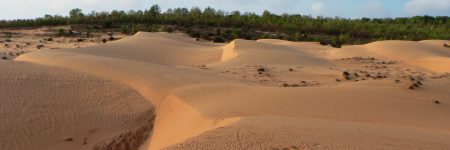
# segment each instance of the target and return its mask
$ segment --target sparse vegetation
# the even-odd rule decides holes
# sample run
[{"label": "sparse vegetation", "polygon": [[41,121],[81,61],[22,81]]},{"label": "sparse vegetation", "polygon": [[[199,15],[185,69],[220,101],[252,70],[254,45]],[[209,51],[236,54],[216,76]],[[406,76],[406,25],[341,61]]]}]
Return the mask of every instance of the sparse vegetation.
[{"label": "sparse vegetation", "polygon": [[38,45],[37,44],[36,48],[39,49],[43,48],[45,46],[42,44]]},{"label": "sparse vegetation", "polygon": [[260,72],[265,72],[267,70],[264,68],[258,68],[257,71]]},{"label": "sparse vegetation", "polygon": [[3,61],[4,60],[7,60],[8,58],[6,56],[2,56]]},{"label": "sparse vegetation", "polygon": [[444,47],[450,48],[450,45],[448,44],[443,44]]},{"label": "sparse vegetation", "polygon": [[68,137],[64,139],[64,141],[69,142],[75,141],[74,140],[74,139],[70,137]]},{"label": "sparse vegetation", "polygon": [[343,73],[343,77],[347,80],[351,80],[351,75],[348,71],[344,71]]}]

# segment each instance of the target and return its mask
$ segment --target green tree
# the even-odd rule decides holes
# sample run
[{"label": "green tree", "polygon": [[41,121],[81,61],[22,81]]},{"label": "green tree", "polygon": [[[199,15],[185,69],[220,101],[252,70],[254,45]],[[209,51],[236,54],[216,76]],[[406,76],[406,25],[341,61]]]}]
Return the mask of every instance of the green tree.
[{"label": "green tree", "polygon": [[79,18],[84,16],[84,14],[83,14],[81,9],[77,8],[76,8],[74,9],[73,9],[69,12],[70,16],[70,18]]}]

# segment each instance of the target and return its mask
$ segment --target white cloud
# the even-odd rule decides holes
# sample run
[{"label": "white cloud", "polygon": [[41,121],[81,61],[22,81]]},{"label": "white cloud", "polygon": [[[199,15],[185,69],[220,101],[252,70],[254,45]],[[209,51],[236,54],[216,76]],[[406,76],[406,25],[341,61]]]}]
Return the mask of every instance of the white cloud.
[{"label": "white cloud", "polygon": [[315,2],[317,3],[313,3],[310,8],[312,12],[313,15],[320,15],[322,14],[323,4],[322,2]]},{"label": "white cloud", "polygon": [[450,0],[409,0],[409,1],[405,3],[405,10],[408,14],[413,15],[424,15],[427,13],[450,13]]}]

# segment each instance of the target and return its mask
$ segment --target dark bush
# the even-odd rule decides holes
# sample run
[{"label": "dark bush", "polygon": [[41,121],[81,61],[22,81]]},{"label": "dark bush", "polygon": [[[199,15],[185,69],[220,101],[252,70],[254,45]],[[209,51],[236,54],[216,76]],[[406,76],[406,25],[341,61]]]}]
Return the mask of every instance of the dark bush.
[{"label": "dark bush", "polygon": [[267,70],[264,68],[258,68],[257,71],[260,72],[265,72]]},{"label": "dark bush", "polygon": [[36,48],[39,49],[43,48],[45,46],[41,44],[39,45],[37,45]]},{"label": "dark bush", "polygon": [[61,29],[58,30],[56,35],[59,36],[66,36],[65,30],[61,28]]},{"label": "dark bush", "polygon": [[214,36],[213,42],[218,43],[224,43],[225,41],[225,39],[223,37],[217,36],[215,38]]}]

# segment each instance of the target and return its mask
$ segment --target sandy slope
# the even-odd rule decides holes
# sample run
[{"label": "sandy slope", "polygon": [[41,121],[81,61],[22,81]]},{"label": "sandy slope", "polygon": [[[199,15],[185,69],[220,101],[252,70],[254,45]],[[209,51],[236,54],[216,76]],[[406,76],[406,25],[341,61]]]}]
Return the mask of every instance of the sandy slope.
[{"label": "sandy slope", "polygon": [[341,49],[336,49],[314,43],[299,43],[276,40],[263,40],[253,41],[237,40],[226,45],[197,42],[183,35],[163,33],[139,33],[134,36],[108,44],[88,48],[41,51],[20,56],[16,60],[55,66],[60,66],[106,78],[111,78],[135,88],[156,107],[156,120],[151,138],[140,149],[340,149],[450,149],[450,89],[446,88],[450,83],[448,56],[450,50],[439,44],[447,41],[426,41],[416,42],[394,41],[384,41],[358,46],[346,46]]},{"label": "sandy slope", "polygon": [[[147,137],[149,132],[136,133],[140,130],[149,131],[152,124],[153,111],[151,105],[133,89],[125,87],[111,80],[100,79],[91,75],[82,74],[66,69],[33,64],[22,62],[0,61],[0,116],[1,120],[0,127],[0,149],[5,150],[48,149],[88,149],[92,147],[104,148],[108,146],[113,147],[121,147],[125,142],[139,145]],[[116,139],[116,144],[107,139]],[[129,138],[124,140],[118,136]]]}]

